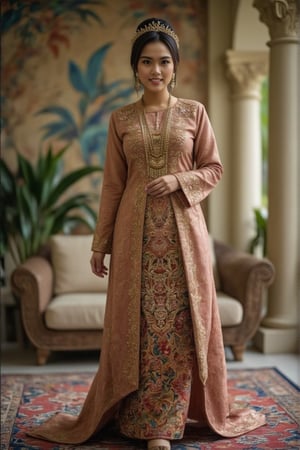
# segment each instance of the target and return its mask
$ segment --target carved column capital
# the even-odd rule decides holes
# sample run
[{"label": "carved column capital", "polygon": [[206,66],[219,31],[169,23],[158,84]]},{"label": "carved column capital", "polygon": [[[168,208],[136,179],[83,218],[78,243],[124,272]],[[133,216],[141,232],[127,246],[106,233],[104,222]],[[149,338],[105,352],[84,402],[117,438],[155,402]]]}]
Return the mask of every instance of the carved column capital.
[{"label": "carved column capital", "polygon": [[267,25],[270,34],[271,40],[275,40],[285,38],[299,39],[299,17],[300,11],[299,0],[253,0],[253,6],[260,12],[260,20]]},{"label": "carved column capital", "polygon": [[268,73],[268,51],[259,51],[255,52],[227,50],[226,55],[227,75],[230,81],[232,82],[233,92],[235,96],[242,97],[255,98],[260,99],[260,93],[261,83]]}]

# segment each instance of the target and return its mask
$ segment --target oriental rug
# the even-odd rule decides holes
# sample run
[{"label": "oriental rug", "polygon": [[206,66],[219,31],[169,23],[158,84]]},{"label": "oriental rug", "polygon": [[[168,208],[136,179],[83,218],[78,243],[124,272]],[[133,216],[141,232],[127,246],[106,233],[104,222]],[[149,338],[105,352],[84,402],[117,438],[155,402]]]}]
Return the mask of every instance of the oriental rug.
[{"label": "oriental rug", "polygon": [[[88,373],[62,374],[30,375],[2,375],[1,406],[1,449],[27,449],[60,450],[75,449],[129,450],[146,449],[145,443],[125,439],[120,436],[116,427],[112,425],[104,434],[84,444],[78,445],[60,445],[30,438],[25,433],[26,428],[45,420],[58,410],[74,414],[78,414],[94,374]],[[181,441],[172,441],[172,450],[215,450],[234,449],[261,450],[274,449],[278,450],[291,449],[300,449],[300,389],[275,368],[262,368],[264,369],[228,370],[228,384],[230,394],[242,407],[251,405],[251,407],[266,414],[267,424],[254,431],[240,437],[229,439],[221,438],[209,430],[198,430],[191,425],[187,426],[185,436]]]}]

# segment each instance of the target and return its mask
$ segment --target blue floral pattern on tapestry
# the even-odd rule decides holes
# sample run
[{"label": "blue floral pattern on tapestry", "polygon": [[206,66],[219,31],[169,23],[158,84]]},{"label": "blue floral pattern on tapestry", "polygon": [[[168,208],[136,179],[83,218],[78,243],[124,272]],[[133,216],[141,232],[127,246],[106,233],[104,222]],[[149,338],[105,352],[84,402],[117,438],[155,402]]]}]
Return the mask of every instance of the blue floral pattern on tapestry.
[{"label": "blue floral pattern on tapestry", "polygon": [[[81,94],[78,104],[79,120],[77,124],[71,111],[66,108],[55,105],[44,108],[37,113],[40,114],[54,114],[58,116],[58,120],[48,123],[43,127],[45,131],[44,135],[44,139],[51,137],[56,137],[70,141],[74,139],[79,139],[84,160],[87,164],[91,162],[90,157],[92,153],[99,153],[100,163],[104,164],[104,149],[107,133],[107,117],[109,113],[118,107],[122,106],[127,99],[132,95],[133,89],[126,80],[118,80],[106,84],[103,72],[105,55],[112,45],[112,43],[107,43],[92,54],[88,61],[86,70],[82,71],[74,61],[70,61],[69,66],[69,77],[72,87]],[[88,107],[100,97],[103,99],[98,109],[90,115],[88,113]]]}]

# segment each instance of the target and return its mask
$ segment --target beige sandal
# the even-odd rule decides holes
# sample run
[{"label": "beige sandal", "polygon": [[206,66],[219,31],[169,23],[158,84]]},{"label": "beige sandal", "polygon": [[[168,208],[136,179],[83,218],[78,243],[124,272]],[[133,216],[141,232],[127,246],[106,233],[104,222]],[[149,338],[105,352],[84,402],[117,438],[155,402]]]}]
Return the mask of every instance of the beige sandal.
[{"label": "beige sandal", "polygon": [[[171,447],[170,442],[164,439],[154,439],[149,441],[148,440],[148,445],[147,449],[150,450],[171,450]],[[150,444],[153,443],[153,445]]]},{"label": "beige sandal", "polygon": [[148,450],[170,450],[170,447],[168,446],[155,446],[151,447],[148,447]]}]

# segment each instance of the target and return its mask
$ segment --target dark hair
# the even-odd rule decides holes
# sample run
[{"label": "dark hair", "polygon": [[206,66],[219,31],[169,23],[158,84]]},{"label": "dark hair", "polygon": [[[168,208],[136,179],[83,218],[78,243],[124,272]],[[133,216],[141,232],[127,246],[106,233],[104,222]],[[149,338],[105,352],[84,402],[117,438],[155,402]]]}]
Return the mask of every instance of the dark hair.
[{"label": "dark hair", "polygon": [[[179,53],[176,41],[173,37],[161,31],[148,31],[138,37],[134,42],[132,46],[131,55],[130,61],[133,72],[136,73],[138,62],[144,46],[150,43],[159,41],[166,45],[170,52],[173,60],[175,74],[179,61]],[[166,21],[162,19],[153,18],[149,18],[140,23],[137,27],[136,32],[153,22],[159,22],[174,31],[171,25]]]}]

